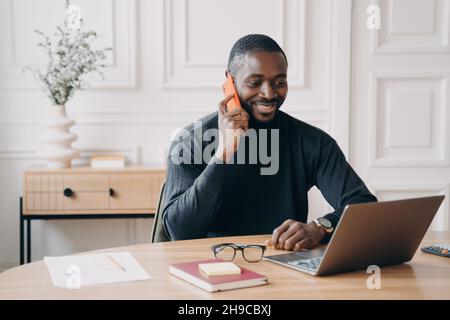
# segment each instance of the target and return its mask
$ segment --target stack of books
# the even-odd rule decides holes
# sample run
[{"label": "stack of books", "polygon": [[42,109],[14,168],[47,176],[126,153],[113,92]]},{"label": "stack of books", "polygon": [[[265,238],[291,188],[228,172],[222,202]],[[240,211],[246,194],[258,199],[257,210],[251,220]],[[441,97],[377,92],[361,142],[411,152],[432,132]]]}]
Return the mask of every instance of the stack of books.
[{"label": "stack of books", "polygon": [[94,168],[124,168],[125,166],[125,156],[121,155],[102,155],[100,156],[92,156],[90,162],[91,167]]},{"label": "stack of books", "polygon": [[[262,275],[242,267],[236,267],[241,270],[236,272],[236,268],[230,268],[229,272],[224,273],[224,269],[222,267],[218,268],[216,266],[213,268],[205,268],[205,264],[223,262],[223,260],[217,259],[206,260],[175,264],[169,266],[169,273],[194,285],[207,291],[212,292],[235,289],[249,287],[264,285],[268,283],[268,279]],[[216,272],[220,269],[220,273]],[[220,275],[212,275],[215,274],[222,274]]]}]

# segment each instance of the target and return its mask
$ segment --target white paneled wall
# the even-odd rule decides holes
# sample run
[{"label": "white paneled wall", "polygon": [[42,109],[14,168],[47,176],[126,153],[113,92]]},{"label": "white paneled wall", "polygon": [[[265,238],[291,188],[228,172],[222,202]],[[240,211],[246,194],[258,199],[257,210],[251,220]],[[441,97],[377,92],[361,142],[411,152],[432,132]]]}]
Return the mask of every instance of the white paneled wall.
[{"label": "white paneled wall", "polygon": [[[438,230],[449,230],[450,142],[450,119],[449,88],[450,65],[449,61],[450,9],[450,0],[382,0],[378,1],[360,0],[354,2],[353,13],[351,123],[351,140],[350,157],[353,165],[359,173],[366,177],[370,187],[380,200],[387,200],[440,194],[444,194],[446,198],[432,224],[431,229]],[[369,30],[366,26],[367,15],[366,8],[373,4],[378,5],[381,13],[381,30]]]},{"label": "white paneled wall", "polygon": [[[75,146],[83,151],[81,162],[95,152],[121,152],[135,162],[163,165],[172,131],[216,110],[222,94],[220,89],[230,48],[236,39],[248,33],[265,33],[277,40],[285,50],[289,61],[289,93],[283,108],[288,113],[330,132],[337,140],[360,174],[383,199],[440,192],[448,193],[449,173],[448,118],[448,62],[440,68],[438,63],[419,54],[439,54],[441,61],[448,59],[448,1],[401,1],[397,4],[387,1],[381,12],[389,14],[389,29],[373,34],[364,29],[368,0],[355,0],[352,20],[352,0],[95,0],[73,0],[80,7],[87,29],[94,29],[101,35],[97,45],[114,47],[103,82],[94,81],[91,89],[78,93],[68,105],[68,115],[77,121],[72,130],[80,136]],[[22,186],[22,169],[40,161],[34,156],[41,122],[50,103],[38,89],[30,76],[21,74],[24,65],[43,65],[46,56],[36,45],[39,39],[33,32],[35,28],[49,33],[63,21],[64,0],[0,0],[0,168],[0,268],[17,264],[19,257],[19,198]],[[87,250],[149,241],[151,220],[86,221],[33,221],[33,259]],[[408,20],[398,20],[398,13],[411,6],[426,18],[411,31]],[[315,189],[311,194],[311,218],[330,210]],[[448,224],[448,202],[443,206],[438,228]],[[391,59],[404,61],[405,66],[401,71]],[[411,115],[411,122],[401,121],[404,113]],[[408,178],[412,172],[416,174],[414,182]],[[351,32],[355,46],[351,49]],[[409,68],[409,62],[418,68]],[[351,87],[350,74],[354,77]]]}]

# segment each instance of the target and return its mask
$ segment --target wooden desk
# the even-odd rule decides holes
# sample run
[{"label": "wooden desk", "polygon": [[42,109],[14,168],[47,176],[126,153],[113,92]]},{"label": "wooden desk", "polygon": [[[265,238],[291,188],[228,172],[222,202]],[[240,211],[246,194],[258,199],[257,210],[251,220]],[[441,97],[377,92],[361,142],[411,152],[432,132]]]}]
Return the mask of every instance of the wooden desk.
[{"label": "wooden desk", "polygon": [[[11,269],[0,274],[0,299],[450,299],[450,259],[422,253],[419,249],[410,263],[382,268],[381,290],[368,290],[366,284],[369,275],[362,271],[323,277],[315,277],[265,261],[254,264],[246,263],[240,256],[235,262],[267,276],[270,283],[265,286],[214,293],[208,293],[168,274],[168,264],[208,258],[212,257],[210,246],[219,242],[254,243],[262,243],[269,236],[248,236],[194,240],[152,244],[144,244],[98,251],[95,252],[130,251],[148,272],[152,276],[152,280],[84,287],[79,290],[53,288],[45,263],[41,261],[28,264]],[[434,242],[450,241],[450,233],[434,232],[428,234],[421,246]],[[281,252],[268,249],[268,255]]]}]

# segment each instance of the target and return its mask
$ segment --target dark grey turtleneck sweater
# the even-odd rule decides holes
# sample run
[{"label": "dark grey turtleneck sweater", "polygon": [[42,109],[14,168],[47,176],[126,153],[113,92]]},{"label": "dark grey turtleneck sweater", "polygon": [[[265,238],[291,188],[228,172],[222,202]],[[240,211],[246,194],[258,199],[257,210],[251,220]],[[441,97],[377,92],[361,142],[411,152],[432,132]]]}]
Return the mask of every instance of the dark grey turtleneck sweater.
[{"label": "dark grey turtleneck sweater", "polygon": [[[321,130],[292,117],[278,109],[273,120],[268,123],[261,123],[250,118],[249,127],[255,129],[259,143],[262,137],[259,129],[267,129],[269,155],[274,138],[270,130],[278,128],[279,154],[278,168],[274,161],[275,154],[268,157],[273,161],[269,164],[259,157],[255,163],[249,163],[249,144],[241,142],[233,164],[223,164],[216,158],[198,160],[198,156],[205,151],[210,151],[215,142],[201,137],[207,129],[218,128],[218,112],[213,113],[200,119],[201,129],[193,124],[189,125],[172,143],[168,159],[166,186],[164,201],[163,219],[166,230],[172,240],[222,236],[264,234],[269,234],[288,218],[307,223],[308,213],[308,204],[307,191],[316,185],[335,211],[324,215],[336,226],[345,205],[352,203],[368,202],[377,200],[368,190],[362,181],[348,163],[334,139]],[[238,163],[237,154],[244,149],[246,164]],[[266,168],[266,174],[262,174],[261,168]],[[197,156],[196,164],[194,158],[195,152]]]}]

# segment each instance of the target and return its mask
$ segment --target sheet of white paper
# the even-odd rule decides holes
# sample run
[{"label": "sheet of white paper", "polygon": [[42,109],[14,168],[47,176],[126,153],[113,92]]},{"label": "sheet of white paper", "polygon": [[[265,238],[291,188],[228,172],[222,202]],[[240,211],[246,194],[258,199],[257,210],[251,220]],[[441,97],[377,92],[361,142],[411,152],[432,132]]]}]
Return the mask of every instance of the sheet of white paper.
[{"label": "sheet of white paper", "polygon": [[122,282],[152,279],[149,275],[129,252],[116,252],[112,253],[105,253],[86,255],[55,257],[45,257],[44,260],[48,269],[54,286],[62,288],[77,289],[81,287],[90,285]]}]

